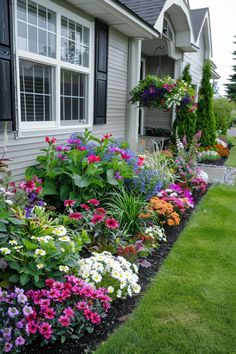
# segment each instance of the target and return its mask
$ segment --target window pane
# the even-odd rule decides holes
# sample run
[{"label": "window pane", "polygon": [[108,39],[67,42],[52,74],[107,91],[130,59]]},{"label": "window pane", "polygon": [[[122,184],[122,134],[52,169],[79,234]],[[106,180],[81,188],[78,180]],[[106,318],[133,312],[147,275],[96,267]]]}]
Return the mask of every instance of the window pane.
[{"label": "window pane", "polygon": [[33,53],[37,53],[37,28],[33,26],[29,25],[28,28],[28,34],[29,38],[28,43],[28,47],[29,51]]},{"label": "window pane", "polygon": [[19,49],[25,50],[26,52],[27,48],[27,26],[26,24],[19,21],[18,22],[18,43]]},{"label": "window pane", "polygon": [[18,41],[20,49],[41,55],[56,58],[56,13],[30,0],[28,2],[28,8],[26,5],[26,1],[22,0],[18,0],[17,3],[18,8],[17,12],[18,20]]},{"label": "window pane", "polygon": [[70,20],[69,23],[69,38],[73,40],[74,42],[75,40],[75,22]]},{"label": "window pane", "polygon": [[21,117],[22,121],[47,121],[52,120],[51,105],[52,107],[52,68],[48,66],[24,60],[20,60],[20,87],[21,109]]},{"label": "window pane", "polygon": [[68,38],[69,37],[68,35],[67,20],[65,17],[62,17],[61,20],[61,33],[62,37]]},{"label": "window pane", "polygon": [[85,27],[83,29],[83,43],[87,45],[89,45],[89,29]]},{"label": "window pane", "polygon": [[82,26],[78,24],[76,24],[76,42],[78,43],[82,42]]},{"label": "window pane", "polygon": [[38,42],[39,47],[38,54],[45,55],[46,57],[47,53],[46,36],[46,31],[39,29],[39,33],[38,31],[39,37],[39,44]]},{"label": "window pane", "polygon": [[28,22],[32,24],[37,25],[37,4],[35,2],[29,1],[28,4]]},{"label": "window pane", "polygon": [[82,47],[83,57],[83,66],[85,67],[89,67],[89,48],[87,47]]},{"label": "window pane", "polygon": [[61,118],[62,124],[67,125],[75,123],[86,123],[86,112],[85,107],[87,100],[87,94],[86,90],[87,82],[87,75],[69,71],[67,70],[62,70],[61,73]]},{"label": "window pane", "polygon": [[46,29],[47,23],[47,12],[45,7],[39,6],[38,7],[38,26],[42,28]]},{"label": "window pane", "polygon": [[20,19],[26,21],[26,0],[18,0],[17,7],[17,15],[18,19]]}]

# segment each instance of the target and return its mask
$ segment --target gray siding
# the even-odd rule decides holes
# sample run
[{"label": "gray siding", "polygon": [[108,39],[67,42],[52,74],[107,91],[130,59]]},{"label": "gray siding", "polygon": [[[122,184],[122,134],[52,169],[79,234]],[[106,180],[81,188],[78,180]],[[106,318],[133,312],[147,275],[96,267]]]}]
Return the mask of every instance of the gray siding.
[{"label": "gray siding", "polygon": [[[108,95],[107,118],[107,125],[102,125],[94,126],[93,131],[96,136],[100,136],[105,133],[112,133],[115,138],[124,138],[125,134],[126,107],[127,105],[127,83],[128,61],[128,38],[115,30],[111,29],[109,37],[109,50],[108,73]],[[56,136],[58,144],[64,143],[71,133],[61,133],[55,135],[52,131],[45,131],[41,133],[36,132],[34,137],[32,132],[31,137],[15,139],[13,133],[10,133],[7,148],[6,158],[10,158],[9,166],[12,172],[12,176],[15,181],[23,178],[25,168],[35,164],[35,158],[39,153],[39,149],[45,147],[44,138],[46,136]],[[2,143],[2,134],[0,134],[0,138]],[[70,132],[76,131],[76,126],[75,129]],[[0,142],[0,148],[2,145]]]},{"label": "gray siding", "polygon": [[188,53],[184,53],[184,58],[183,69],[189,62],[190,64],[190,71],[192,78],[192,83],[196,85],[200,84],[202,75],[202,69],[205,58],[205,43],[203,33],[200,38],[199,44],[200,48],[197,52]]},{"label": "gray siding", "polygon": [[[168,75],[172,77],[174,76],[174,60],[166,56],[161,56],[161,62],[159,61],[159,57],[146,57],[146,74],[158,75],[160,77],[166,76]],[[164,112],[163,110],[155,110],[151,111],[146,109],[144,115],[144,127],[154,127],[161,128],[165,130],[171,130],[172,114],[172,110],[168,112]],[[161,63],[159,70],[158,69],[158,65]]]}]

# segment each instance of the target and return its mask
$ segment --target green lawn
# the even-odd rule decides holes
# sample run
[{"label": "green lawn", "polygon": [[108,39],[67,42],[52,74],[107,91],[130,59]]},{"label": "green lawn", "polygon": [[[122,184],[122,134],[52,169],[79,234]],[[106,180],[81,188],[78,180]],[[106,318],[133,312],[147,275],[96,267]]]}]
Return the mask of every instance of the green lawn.
[{"label": "green lawn", "polygon": [[172,354],[176,353],[187,354],[236,354],[236,187],[221,186],[219,185],[212,188],[205,197],[172,250],[154,281],[129,320],[122,326],[104,343],[97,349],[96,354]]},{"label": "green lawn", "polygon": [[225,166],[231,167],[235,167],[236,169],[236,137],[234,140],[234,145],[230,151],[230,155],[225,164]]}]

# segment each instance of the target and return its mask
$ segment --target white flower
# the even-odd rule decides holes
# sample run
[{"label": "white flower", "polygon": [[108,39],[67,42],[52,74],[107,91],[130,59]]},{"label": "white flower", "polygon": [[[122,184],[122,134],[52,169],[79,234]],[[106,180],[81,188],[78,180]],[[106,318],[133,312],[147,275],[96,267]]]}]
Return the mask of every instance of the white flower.
[{"label": "white flower", "polygon": [[46,236],[40,237],[37,238],[37,240],[41,243],[47,243],[52,239],[53,239],[51,236],[47,235]]},{"label": "white flower", "polygon": [[44,268],[44,264],[42,263],[40,263],[36,265],[36,268],[39,270]]},{"label": "white flower", "polygon": [[121,298],[122,294],[121,290],[118,290],[117,293],[117,298]]},{"label": "white flower", "polygon": [[18,244],[16,240],[10,240],[9,243],[11,245],[17,245]]},{"label": "white flower", "polygon": [[67,236],[63,236],[58,239],[62,242],[69,242],[72,240]]},{"label": "white flower", "polygon": [[11,252],[11,250],[9,248],[3,247],[1,249],[0,247],[0,252],[5,255],[12,253]]},{"label": "white flower", "polygon": [[65,249],[64,248],[60,248],[61,253],[62,252],[65,252]]},{"label": "white flower", "polygon": [[46,254],[46,252],[44,250],[40,249],[36,249],[35,252],[35,256],[45,256]]},{"label": "white flower", "polygon": [[59,269],[61,272],[68,273],[70,269],[68,266],[61,265],[60,267],[59,265]]},{"label": "white flower", "polygon": [[132,288],[135,294],[136,292],[136,294],[140,293],[141,289],[140,285],[139,284],[135,284]]},{"label": "white flower", "polygon": [[92,280],[96,283],[100,283],[102,279],[102,276],[98,273],[92,275]]},{"label": "white flower", "polygon": [[51,232],[54,234],[58,236],[65,236],[67,232],[66,228],[64,226],[60,226],[56,228]]},{"label": "white flower", "polygon": [[111,286],[110,285],[107,289],[109,294],[113,293],[114,292],[114,288]]}]

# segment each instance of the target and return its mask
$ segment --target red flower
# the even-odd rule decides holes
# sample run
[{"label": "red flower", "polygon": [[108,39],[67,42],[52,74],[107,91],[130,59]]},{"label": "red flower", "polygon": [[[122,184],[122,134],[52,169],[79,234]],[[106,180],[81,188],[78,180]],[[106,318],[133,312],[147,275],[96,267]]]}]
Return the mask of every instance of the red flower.
[{"label": "red flower", "polygon": [[37,187],[35,190],[35,191],[38,195],[43,189],[42,187]]},{"label": "red flower", "polygon": [[46,308],[43,310],[43,314],[46,319],[53,319],[55,316],[55,310],[52,308]]},{"label": "red flower", "polygon": [[143,166],[144,162],[144,157],[139,157],[138,162],[138,166],[141,167]]},{"label": "red flower", "polygon": [[101,161],[101,157],[99,156],[94,155],[90,155],[88,158],[88,162],[90,163],[94,163],[99,162]]},{"label": "red flower", "polygon": [[91,199],[87,201],[88,203],[94,205],[95,206],[99,206],[100,204],[100,202],[96,199]]},{"label": "red flower", "polygon": [[85,204],[81,204],[81,208],[87,210],[87,211],[91,209],[90,208],[89,206]]},{"label": "red flower", "polygon": [[63,316],[64,315],[60,316],[58,319],[58,321],[63,327],[67,327],[69,326],[71,321],[70,319],[71,318],[65,315]]},{"label": "red flower", "polygon": [[96,210],[96,214],[106,214],[106,210],[103,208],[97,208]]},{"label": "red flower", "polygon": [[82,219],[82,214],[78,212],[74,212],[74,213],[69,214],[69,218],[76,220]]},{"label": "red flower", "polygon": [[122,159],[126,160],[131,158],[131,156],[125,152],[121,152],[121,155]]},{"label": "red flower", "polygon": [[77,149],[81,151],[85,151],[86,149],[86,147],[84,146],[78,146]]},{"label": "red flower", "polygon": [[102,222],[104,220],[105,216],[104,214],[94,214],[94,215],[91,221],[92,221],[93,224],[96,224]]},{"label": "red flower", "polygon": [[113,218],[107,218],[106,222],[105,220],[106,226],[110,229],[115,229],[119,227],[119,224],[117,220]]},{"label": "red flower", "polygon": [[45,141],[46,142],[51,145],[52,143],[53,145],[56,141],[56,138],[55,137],[49,138],[51,137],[46,136]]},{"label": "red flower", "polygon": [[101,140],[102,143],[104,140],[108,140],[111,136],[112,138],[112,134],[107,134],[103,135],[103,138]]},{"label": "red flower", "polygon": [[65,200],[64,202],[64,206],[67,207],[71,207],[75,205],[76,201],[77,200]]}]

